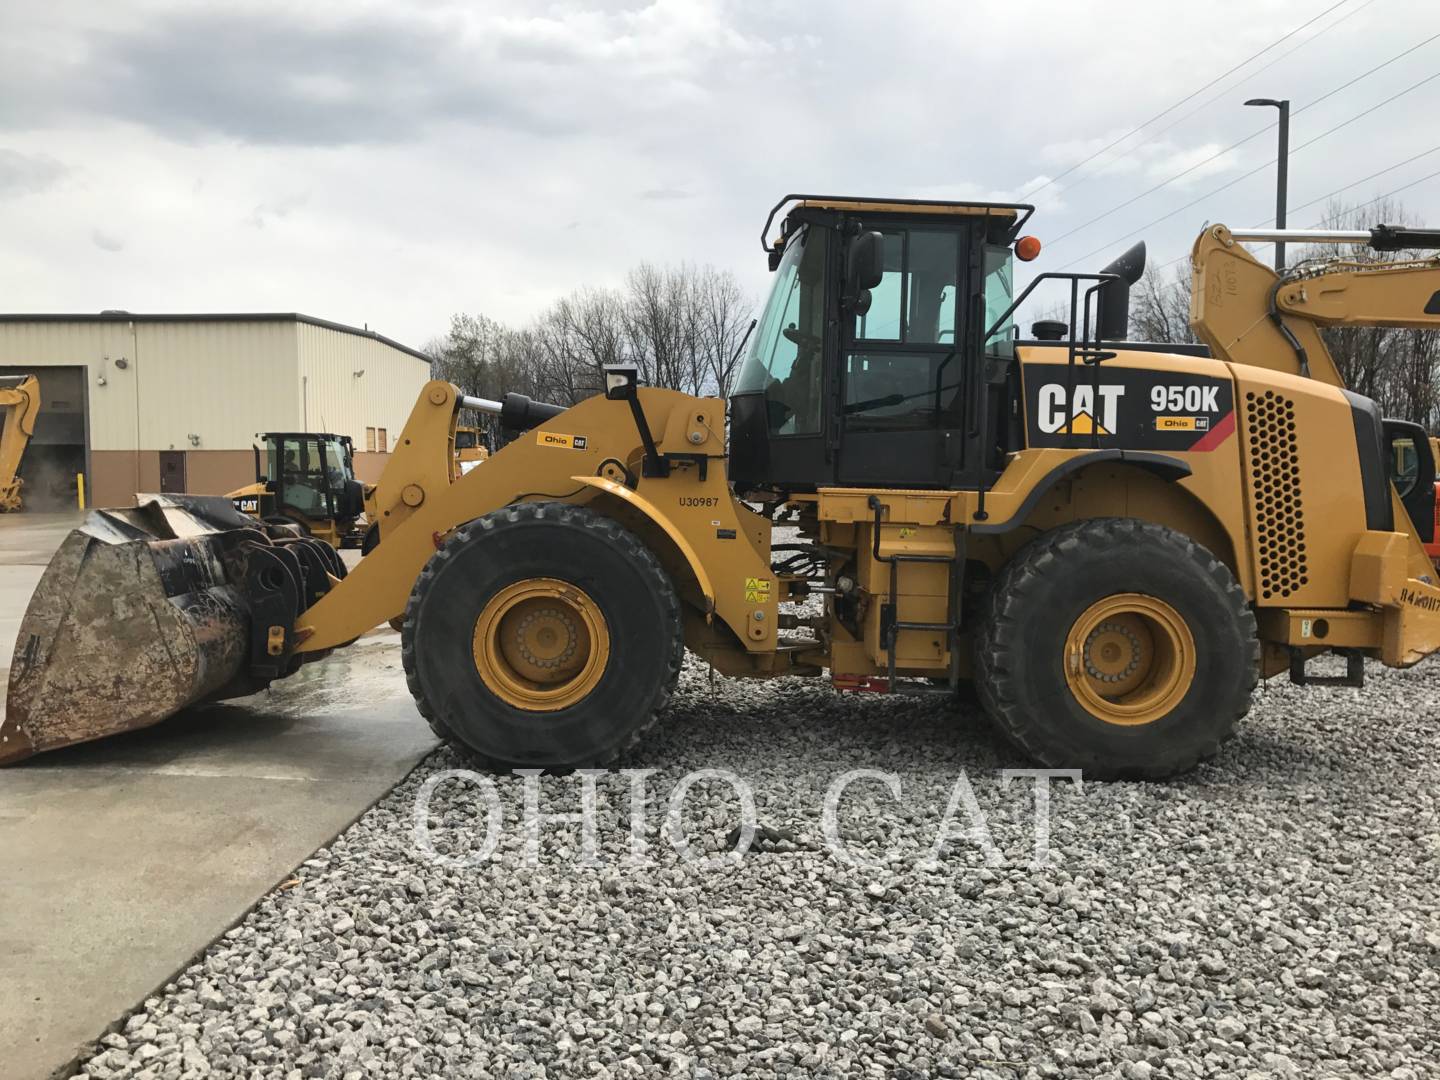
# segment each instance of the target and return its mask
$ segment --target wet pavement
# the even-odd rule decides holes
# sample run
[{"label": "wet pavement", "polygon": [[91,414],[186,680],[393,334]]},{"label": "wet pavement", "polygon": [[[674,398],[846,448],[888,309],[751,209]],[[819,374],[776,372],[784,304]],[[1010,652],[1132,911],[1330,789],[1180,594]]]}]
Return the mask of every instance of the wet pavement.
[{"label": "wet pavement", "polygon": [[[406,691],[396,633],[384,628],[257,696],[187,711],[156,727],[38,756],[0,772],[0,1014],[0,1058],[6,1078],[45,1077],[68,1064],[80,1049],[241,917],[255,901],[388,791],[436,744]],[[0,515],[0,675],[7,674],[15,636],[28,597],[52,552],[80,515]]]},{"label": "wet pavement", "polygon": [[8,672],[15,639],[21,618],[29,598],[53,552],[69,531],[84,518],[79,512],[45,514],[24,512],[0,514],[0,672]]}]

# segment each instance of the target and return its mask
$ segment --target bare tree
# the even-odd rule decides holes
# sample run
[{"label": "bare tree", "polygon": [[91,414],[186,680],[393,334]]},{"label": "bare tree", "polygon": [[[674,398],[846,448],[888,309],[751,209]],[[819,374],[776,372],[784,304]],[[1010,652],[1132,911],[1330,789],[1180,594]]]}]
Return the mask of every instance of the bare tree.
[{"label": "bare tree", "polygon": [[1165,343],[1194,343],[1196,339],[1190,326],[1191,278],[1189,263],[1187,259],[1167,278],[1160,269],[1148,266],[1131,294],[1130,333],[1134,340]]},{"label": "bare tree", "polygon": [[695,299],[697,308],[693,316],[698,326],[696,349],[703,372],[701,391],[724,397],[728,395],[737,373],[742,347],[753,326],[752,301],[733,274],[705,266],[698,272]]},{"label": "bare tree", "polygon": [[427,346],[435,376],[453,381],[469,392],[496,398],[516,389],[557,404],[572,405],[600,391],[604,365],[626,362],[638,365],[644,384],[682,390],[695,395],[726,395],[733,381],[740,347],[749,328],[752,301],[732,273],[709,266],[642,264],[631,271],[621,289],[582,288],[558,300],[523,330],[511,330],[483,315],[454,315],[448,334]]},{"label": "bare tree", "polygon": [[626,277],[625,322],[631,350],[631,360],[639,366],[642,378],[647,384],[669,387],[693,394],[698,392],[701,364],[697,356],[697,327],[693,317],[696,307],[694,302],[695,278],[690,266],[660,268],[643,262]]},{"label": "bare tree", "polygon": [[[518,333],[483,315],[462,314],[453,315],[447,335],[430,343],[425,350],[431,358],[431,376],[452,382],[466,394],[496,399],[508,392],[534,393],[535,385],[531,356],[532,346],[525,332]],[[472,417],[472,423],[498,437],[498,420],[492,417]]]},{"label": "bare tree", "polygon": [[558,301],[538,318],[529,331],[534,344],[533,373],[538,392],[543,399],[570,406],[597,392],[602,384],[601,371],[603,365],[625,361],[628,354],[623,300],[614,290],[582,289]]},{"label": "bare tree", "polygon": [[[1386,415],[1411,420],[1433,431],[1440,414],[1440,350],[1434,331],[1381,327],[1331,327],[1322,331],[1326,344],[1349,388],[1376,400]],[[1413,224],[1413,220],[1400,201],[1385,199],[1358,207],[1332,200],[1320,227],[1338,229],[1368,229],[1379,224]],[[1294,267],[1313,259],[1365,264],[1426,258],[1430,253],[1411,251],[1383,253],[1351,245],[1312,245],[1301,250]]]}]

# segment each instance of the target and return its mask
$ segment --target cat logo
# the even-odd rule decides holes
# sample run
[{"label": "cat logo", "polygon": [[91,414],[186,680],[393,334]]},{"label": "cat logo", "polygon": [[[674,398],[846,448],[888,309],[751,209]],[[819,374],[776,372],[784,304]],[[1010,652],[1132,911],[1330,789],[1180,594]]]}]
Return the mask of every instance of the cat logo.
[{"label": "cat logo", "polygon": [[252,496],[247,496],[233,499],[233,504],[236,509],[243,513],[254,515],[259,513],[259,501],[258,497]]},{"label": "cat logo", "polygon": [[[1040,430],[1047,434],[1089,434],[1112,435],[1117,431],[1119,402],[1125,393],[1125,386],[1116,384],[1103,384],[1097,387],[1089,385],[1076,385],[1068,411],[1065,403],[1067,388],[1065,383],[1047,383],[1039,389],[1037,422]],[[1095,401],[1097,390],[1100,401],[1098,411]]]}]

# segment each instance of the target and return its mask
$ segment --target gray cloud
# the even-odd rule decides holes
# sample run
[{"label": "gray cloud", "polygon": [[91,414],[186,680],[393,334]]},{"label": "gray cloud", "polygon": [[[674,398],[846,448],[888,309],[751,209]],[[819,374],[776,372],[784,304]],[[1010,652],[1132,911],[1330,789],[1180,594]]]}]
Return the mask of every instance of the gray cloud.
[{"label": "gray cloud", "polygon": [[0,198],[35,194],[49,189],[68,172],[67,166],[46,155],[27,155],[11,149],[0,148]]},{"label": "gray cloud", "polygon": [[684,189],[672,187],[660,187],[646,190],[641,192],[639,197],[644,200],[651,201],[658,201],[681,200],[694,198],[694,194]]},{"label": "gray cloud", "polygon": [[419,128],[445,115],[464,115],[506,123],[538,123],[540,118],[520,116],[515,106],[455,69],[455,46],[430,28],[412,22],[364,20],[332,27],[240,13],[183,11],[136,29],[93,35],[88,88],[77,104],[89,111],[131,120],[176,138],[195,140],[214,135],[267,144],[333,145],[394,142],[416,136]]},{"label": "gray cloud", "polygon": [[683,26],[677,41],[672,27],[642,34],[644,12],[432,19],[364,14],[327,22],[291,12],[180,9],[81,34],[83,47],[41,63],[32,51],[0,43],[0,125],[26,129],[39,119],[80,121],[95,117],[132,122],[184,143],[220,138],[278,146],[340,146],[421,141],[435,126],[450,123],[550,137],[615,126],[621,114],[663,110],[669,103],[703,96],[701,72],[716,58],[770,48],[701,24]]},{"label": "gray cloud", "polygon": [[[155,307],[294,309],[390,326],[402,339],[424,341],[462,307],[518,322],[571,288],[614,281],[637,261],[709,261],[736,270],[757,293],[771,283],[755,236],[765,211],[784,190],[1003,200],[1061,173],[1230,65],[1219,57],[1274,41],[1301,21],[1289,7],[1231,0],[1205,5],[1128,5],[1126,19],[1097,24],[1087,5],[1019,5],[1010,0],[895,0],[883,5],[774,4],[771,0],[441,0],[397,7],[380,0],[250,0],[245,5],[172,0],[69,0],[62,4],[9,4],[0,45],[0,173],[0,223],[14,257],[0,265],[0,292],[31,308],[99,308],[111,301],[115,260],[95,256],[97,242],[124,247],[130,303]],[[1143,232],[1157,264],[1184,255],[1204,218],[1253,225],[1271,214],[1274,175],[1267,169],[1180,214],[1161,217],[1272,156],[1267,138],[1145,197],[1140,192],[1254,129],[1259,120],[1239,103],[1254,93],[1311,101],[1412,42],[1406,31],[1432,15],[1433,0],[1388,0],[1363,12],[1271,66],[1255,64],[1209,93],[1216,101],[1157,138],[1133,138],[1038,192],[1034,230],[1047,244],[1036,270],[1099,265]],[[1439,82],[1297,154],[1290,172],[1292,207],[1415,155],[1413,118],[1440,102]],[[1298,117],[1297,142],[1422,77],[1426,56],[1417,52]],[[1346,191],[1357,202],[1424,177],[1433,164],[1421,160]],[[1419,220],[1440,218],[1440,187],[1431,180],[1400,195]]]},{"label": "gray cloud", "polygon": [[245,224],[257,229],[263,229],[269,221],[286,219],[293,212],[307,205],[311,197],[308,191],[257,204],[249,216],[245,220]]},{"label": "gray cloud", "polygon": [[91,233],[91,241],[96,248],[113,253],[123,251],[126,243],[120,238],[99,228],[94,228]]}]

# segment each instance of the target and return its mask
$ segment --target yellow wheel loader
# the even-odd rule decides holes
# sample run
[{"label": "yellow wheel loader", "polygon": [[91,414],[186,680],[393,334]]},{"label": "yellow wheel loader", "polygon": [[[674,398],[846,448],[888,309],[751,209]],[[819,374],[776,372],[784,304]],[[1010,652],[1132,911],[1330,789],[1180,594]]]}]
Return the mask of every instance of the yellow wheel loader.
[{"label": "yellow wheel loader", "polygon": [[38,380],[32,375],[17,376],[0,376],[0,512],[19,511],[22,507],[22,494],[23,481],[18,474],[22,457],[30,439],[33,435],[41,400]]},{"label": "yellow wheel loader", "polygon": [[454,442],[456,460],[463,475],[476,465],[487,460],[491,452],[489,435],[477,427],[461,425],[456,428]]},{"label": "yellow wheel loader", "polygon": [[371,524],[365,517],[367,488],[356,479],[353,466],[353,444],[349,437],[325,433],[276,432],[256,434],[265,447],[254,446],[256,481],[226,495],[236,510],[271,525],[292,526],[329,544],[332,548],[361,547],[368,551],[378,540],[378,531],[366,547]]},{"label": "yellow wheel loader", "polygon": [[[390,620],[401,620],[404,669],[420,710],[437,732],[492,768],[608,765],[641,737],[675,685],[685,648],[730,676],[825,676],[841,691],[948,694],[972,679],[994,724],[1034,761],[1105,777],[1168,777],[1215,753],[1247,710],[1257,679],[1287,673],[1295,683],[1361,682],[1365,658],[1404,667],[1440,648],[1440,592],[1423,545],[1433,527],[1434,459],[1424,434],[1344,388],[1318,329],[1352,322],[1434,325],[1440,263],[1302,265],[1278,278],[1236,241],[1266,236],[1209,227],[1194,246],[1195,348],[1126,341],[1127,292],[1144,265],[1140,246],[1097,273],[1045,274],[1016,298],[1011,264],[1039,249],[1022,231],[1030,206],[787,195],[761,231],[775,282],[727,409],[727,402],[639,385],[634,368],[608,367],[603,392],[566,410],[510,394],[502,402],[463,397],[444,381],[423,389],[372,500],[384,543],[346,575],[304,538],[276,535],[219,500],[149,497],[137,508],[99,512],[64,542],[36,591],[19,633],[0,745],[4,760],[155,722],[188,705],[251,692]],[[513,438],[481,468],[459,475],[452,444],[462,409],[495,412]],[[1014,311],[1042,281],[1056,281],[1071,297],[1069,320],[1041,322],[1021,341]],[[1440,246],[1436,235],[1383,229],[1351,238],[1378,247]],[[1399,490],[1388,467],[1400,445],[1415,450],[1415,472]],[[1316,673],[1309,664],[1326,652],[1344,657],[1343,675]],[[798,539],[772,542],[777,525],[798,528]]]}]

